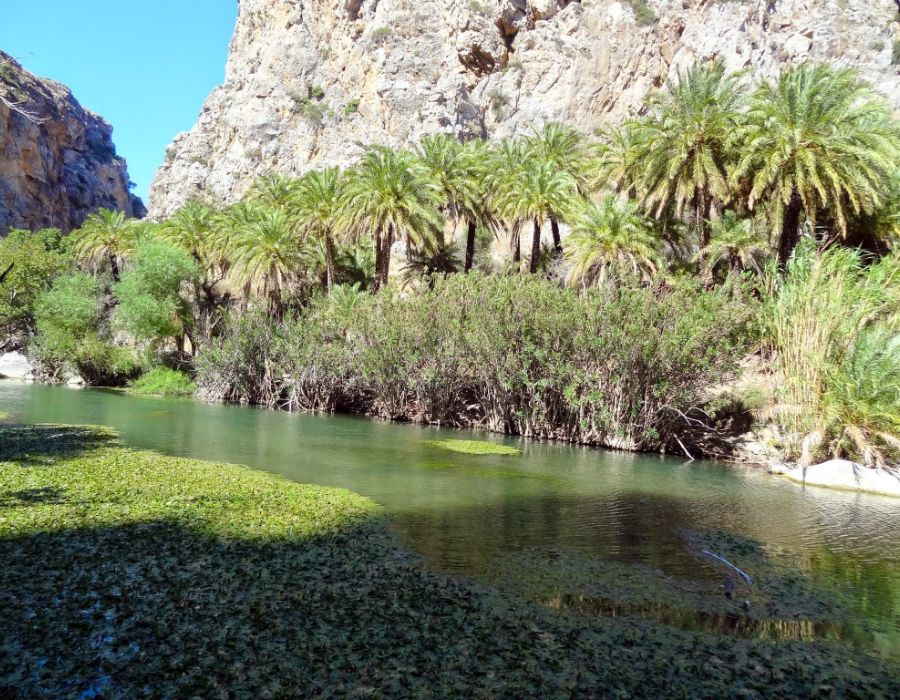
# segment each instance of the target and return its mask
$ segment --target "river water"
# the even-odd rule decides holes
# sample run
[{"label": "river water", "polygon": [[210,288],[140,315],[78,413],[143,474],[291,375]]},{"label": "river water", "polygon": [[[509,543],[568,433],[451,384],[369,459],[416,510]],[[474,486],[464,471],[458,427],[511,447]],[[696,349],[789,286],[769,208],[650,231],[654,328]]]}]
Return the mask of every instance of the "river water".
[{"label": "river water", "polygon": [[[393,528],[406,546],[423,556],[430,567],[442,572],[478,576],[491,575],[499,557],[522,551],[555,549],[578,557],[653,568],[671,577],[708,578],[722,575],[721,569],[685,547],[684,531],[722,530],[791,553],[810,577],[847,586],[855,600],[858,615],[880,631],[876,647],[892,656],[900,654],[900,499],[801,487],[754,469],[710,462],[621,453],[477,433],[378,422],[359,418],[300,415],[182,400],[142,398],[105,390],[76,390],[0,380],[0,408],[10,422],[108,425],[118,431],[126,445],[181,456],[248,465],[302,482],[345,488],[369,496],[387,509]],[[426,444],[437,439],[482,439],[520,448],[521,456],[476,456],[447,451]]]}]

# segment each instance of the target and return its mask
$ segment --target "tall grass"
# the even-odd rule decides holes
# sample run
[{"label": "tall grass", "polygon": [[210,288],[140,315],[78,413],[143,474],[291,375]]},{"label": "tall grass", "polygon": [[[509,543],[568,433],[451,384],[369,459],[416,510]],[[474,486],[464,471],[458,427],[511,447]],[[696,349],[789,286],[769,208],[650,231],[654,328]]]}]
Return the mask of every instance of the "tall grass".
[{"label": "tall grass", "polygon": [[884,465],[898,457],[900,418],[900,264],[896,255],[870,265],[858,251],[835,247],[818,255],[809,241],[793,257],[783,278],[772,272],[765,308],[765,339],[779,377],[779,401],[773,416],[785,432],[788,455],[807,465],[814,459],[828,456],[860,459],[869,465]]}]

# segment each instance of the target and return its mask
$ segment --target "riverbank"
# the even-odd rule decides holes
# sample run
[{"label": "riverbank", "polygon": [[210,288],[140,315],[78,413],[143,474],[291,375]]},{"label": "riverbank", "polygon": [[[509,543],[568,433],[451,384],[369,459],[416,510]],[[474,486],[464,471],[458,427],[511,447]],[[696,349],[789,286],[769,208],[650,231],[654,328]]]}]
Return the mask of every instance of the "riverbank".
[{"label": "riverbank", "polygon": [[53,426],[0,426],[0,557],[6,563],[0,579],[0,636],[5,640],[0,662],[0,688],[24,695],[80,697],[89,692],[117,697],[143,694],[211,696],[224,691],[261,697],[376,695],[446,697],[630,695],[634,697],[751,695],[860,697],[900,693],[900,679],[887,663],[829,642],[770,642],[680,631],[634,618],[599,619],[558,612],[471,582],[431,574],[396,544],[376,519],[380,511],[372,501],[345,491],[302,485],[240,467],[187,460],[123,448],[107,429]]}]

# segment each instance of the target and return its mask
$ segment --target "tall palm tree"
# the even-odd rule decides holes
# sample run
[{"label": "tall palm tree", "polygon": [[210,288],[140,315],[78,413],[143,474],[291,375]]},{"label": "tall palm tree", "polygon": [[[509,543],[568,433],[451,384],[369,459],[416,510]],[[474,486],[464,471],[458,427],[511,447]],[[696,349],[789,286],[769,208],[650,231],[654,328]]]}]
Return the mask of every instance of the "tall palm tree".
[{"label": "tall palm tree", "polygon": [[495,212],[498,218],[503,219],[509,231],[513,263],[517,265],[521,262],[521,243],[520,236],[522,222],[514,218],[510,220],[506,211],[501,209],[499,202],[501,193],[510,191],[510,184],[522,179],[530,166],[532,160],[521,139],[505,138],[488,151],[489,156],[488,165],[482,182],[491,210]]},{"label": "tall palm tree", "polygon": [[443,203],[443,209],[455,226],[461,221],[466,221],[467,231],[464,270],[469,273],[473,265],[477,226],[489,218],[485,204],[486,200],[482,186],[485,168],[488,158],[488,149],[482,140],[476,140],[463,145],[443,133],[424,137],[417,148],[417,154],[430,178],[437,184]]},{"label": "tall palm tree", "polygon": [[190,254],[200,266],[207,266],[215,215],[215,210],[204,203],[193,200],[187,203],[160,226],[158,232],[159,237]]},{"label": "tall palm tree", "polygon": [[294,178],[282,173],[272,173],[261,177],[253,184],[247,196],[248,200],[261,205],[289,210],[299,182]]},{"label": "tall palm tree", "polygon": [[[527,146],[536,159],[548,163],[559,171],[567,174],[575,183],[580,194],[585,197],[589,191],[590,177],[588,151],[584,137],[576,129],[554,122],[547,124],[528,139]],[[548,217],[550,221],[555,253],[559,255],[562,251],[558,212],[554,212]]]},{"label": "tall palm tree", "polygon": [[549,218],[566,209],[577,195],[577,183],[567,172],[559,170],[549,162],[526,158],[519,169],[510,173],[500,184],[496,199],[496,206],[504,217],[519,221],[531,221],[533,226],[532,244],[529,270],[532,274],[539,270],[541,231],[544,224]]},{"label": "tall palm tree", "polygon": [[344,178],[339,168],[334,167],[319,171],[310,171],[298,182],[291,201],[291,205],[302,231],[315,239],[321,241],[324,248],[326,273],[326,290],[330,292],[335,283],[336,263],[335,238],[340,229],[342,196],[343,196]]},{"label": "tall palm tree", "polygon": [[834,221],[840,233],[847,234],[849,215],[872,212],[884,203],[889,194],[888,184],[900,153],[900,132],[885,103],[851,70],[807,63],[785,69],[776,83],[762,84],[753,97],[746,125],[739,133],[737,141],[743,154],[732,174],[732,183],[743,184],[751,210],[760,202],[768,206],[773,225],[779,228],[778,262],[783,268],[799,240],[801,218],[804,214],[814,227],[818,210],[825,210]]},{"label": "tall palm tree", "polygon": [[673,206],[680,217],[686,206],[691,205],[700,248],[708,245],[710,236],[710,217],[714,203],[724,204],[729,198],[728,171],[736,157],[731,136],[740,120],[744,101],[740,74],[727,74],[724,63],[718,60],[707,64],[697,64],[669,79],[664,88],[649,99],[650,118],[641,121],[638,134],[647,141],[639,154],[637,189],[641,191],[645,205],[659,217],[667,207]]},{"label": "tall palm tree", "polygon": [[266,299],[271,309],[277,312],[283,308],[285,297],[295,289],[300,279],[304,261],[302,248],[296,235],[294,222],[282,209],[260,209],[255,220],[235,236],[232,245],[232,267],[229,273],[236,285],[244,289],[247,297],[254,296]]},{"label": "tall palm tree", "polygon": [[752,270],[761,275],[770,251],[769,246],[761,237],[752,219],[744,218],[733,212],[728,211],[719,219],[712,223],[711,242],[697,253],[696,259],[702,263],[710,278],[714,269],[723,263],[727,264],[730,276],[746,270]]},{"label": "tall palm tree", "polygon": [[608,195],[598,203],[587,202],[574,217],[565,257],[571,265],[568,277],[569,283],[587,286],[605,284],[611,274],[628,271],[641,277],[648,277],[657,272],[661,265],[660,244],[654,233],[653,226],[641,212],[638,203],[632,200],[621,201],[616,195]]},{"label": "tall palm tree", "polygon": [[82,226],[71,234],[73,252],[78,259],[96,268],[105,262],[109,263],[114,283],[120,280],[120,261],[133,251],[138,231],[136,220],[126,218],[124,212],[101,209],[89,217]]},{"label": "tall palm tree", "polygon": [[619,126],[604,130],[600,135],[600,139],[593,147],[592,157],[588,165],[589,189],[595,191],[604,189],[625,192],[629,198],[636,199],[639,195],[637,186],[640,181],[639,172],[644,162],[642,155],[649,139],[644,135],[647,119],[631,119]]},{"label": "tall palm tree", "polygon": [[342,202],[341,223],[358,235],[365,232],[373,232],[376,262],[375,291],[386,285],[389,279],[391,250],[395,237],[401,237],[407,241],[408,248],[429,248],[436,239],[441,227],[440,207],[442,202],[438,186],[432,181],[414,155],[405,151],[397,151],[384,147],[373,147],[363,157],[348,179]]}]

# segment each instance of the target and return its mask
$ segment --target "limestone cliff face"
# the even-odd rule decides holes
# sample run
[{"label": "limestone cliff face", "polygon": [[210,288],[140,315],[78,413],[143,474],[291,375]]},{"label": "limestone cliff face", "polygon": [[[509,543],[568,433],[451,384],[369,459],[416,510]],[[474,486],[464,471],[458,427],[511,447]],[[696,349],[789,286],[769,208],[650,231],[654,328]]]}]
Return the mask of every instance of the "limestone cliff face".
[{"label": "limestone cliff face", "polygon": [[0,237],[13,228],[55,227],[68,231],[80,225],[88,215],[100,208],[123,210],[130,216],[142,217],[147,213],[141,200],[129,193],[129,179],[125,161],[117,155],[111,138],[112,128],[104,119],[82,107],[67,88],[53,81],[38,78],[28,72],[7,54],[0,52]]},{"label": "limestone cliff face", "polygon": [[433,131],[495,138],[529,131],[547,120],[562,120],[588,133],[635,112],[647,94],[681,66],[719,56],[733,69],[752,68],[757,76],[774,76],[782,64],[810,59],[855,66],[896,106],[900,106],[900,76],[892,61],[892,47],[900,35],[896,0],[391,0],[240,0],[239,18],[230,49],[225,83],[210,95],[194,128],[171,143],[151,188],[151,216],[166,217],[190,198],[199,197],[217,204],[233,202],[262,174],[277,171],[298,174],[312,167],[352,164],[366,144],[405,145]]}]

